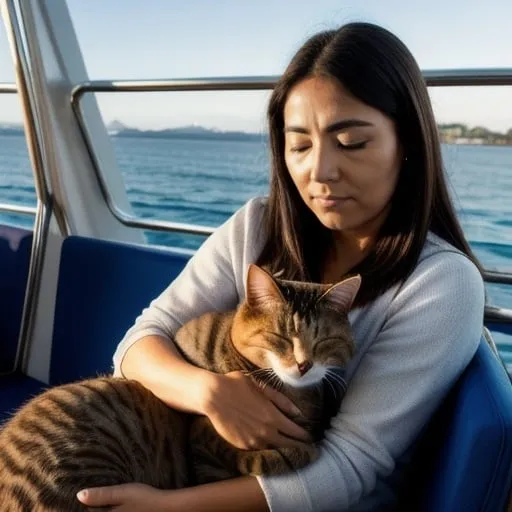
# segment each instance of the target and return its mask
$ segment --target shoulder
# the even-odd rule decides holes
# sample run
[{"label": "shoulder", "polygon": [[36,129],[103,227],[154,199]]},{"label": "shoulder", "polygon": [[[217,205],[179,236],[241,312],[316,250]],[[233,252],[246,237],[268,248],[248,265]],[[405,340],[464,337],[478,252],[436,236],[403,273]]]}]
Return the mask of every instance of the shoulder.
[{"label": "shoulder", "polygon": [[464,254],[450,244],[433,233],[429,233],[415,269],[410,275],[398,288],[393,302],[395,306],[403,305],[405,301],[412,301],[434,300],[439,306],[439,312],[443,308],[478,311],[483,308],[485,300],[485,290],[482,276],[474,263]]},{"label": "shoulder", "polygon": [[252,238],[253,234],[261,230],[265,210],[267,202],[267,198],[262,196],[256,197],[250,199],[238,209],[221,225],[216,229],[211,237],[207,241],[211,240],[218,241],[224,240],[227,237],[233,241],[240,242],[248,237]]},{"label": "shoulder", "polygon": [[248,221],[252,224],[260,222],[263,218],[266,207],[268,200],[267,196],[259,196],[249,199],[236,213],[235,211],[234,217],[243,218]]},{"label": "shoulder", "polygon": [[264,215],[267,203],[267,197],[261,197],[255,197],[250,199],[229,218],[217,231],[228,237],[229,241],[236,245],[261,247],[266,233],[264,222]]},{"label": "shoulder", "polygon": [[446,241],[438,236],[430,232],[428,235],[415,270],[412,274],[421,275],[426,273],[430,273],[435,277],[440,277],[450,280],[450,274],[454,273],[453,278],[458,279],[464,278],[483,287],[483,279],[476,265],[463,253]]},{"label": "shoulder", "polygon": [[266,229],[263,221],[267,202],[266,197],[254,197],[248,201],[220,226],[214,232],[201,246],[196,252],[193,261],[210,266],[214,264],[223,269],[224,273],[233,274],[238,289],[243,291],[244,270],[250,263],[254,263],[262,250],[266,237]]}]

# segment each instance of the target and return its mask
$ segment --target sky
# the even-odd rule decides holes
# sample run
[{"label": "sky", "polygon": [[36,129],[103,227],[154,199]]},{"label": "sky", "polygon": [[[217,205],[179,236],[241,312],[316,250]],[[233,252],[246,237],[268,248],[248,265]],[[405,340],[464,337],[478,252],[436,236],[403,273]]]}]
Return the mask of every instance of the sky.
[{"label": "sky", "polygon": [[[308,37],[321,30],[330,29],[351,21],[367,21],[380,24],[395,33],[409,47],[422,69],[512,67],[512,0],[317,0],[66,0],[90,79],[137,79],[279,75],[295,52]],[[196,124],[218,129],[256,131],[264,129],[267,92],[140,93],[102,94],[97,96],[106,123],[116,119],[130,126],[149,129]],[[504,131],[512,127],[512,87],[430,88],[435,113],[439,122],[463,122],[471,126],[483,125],[495,130]],[[3,22],[0,26],[0,82],[14,82],[14,73]],[[0,122],[19,122],[21,118],[16,95],[0,95]]]}]

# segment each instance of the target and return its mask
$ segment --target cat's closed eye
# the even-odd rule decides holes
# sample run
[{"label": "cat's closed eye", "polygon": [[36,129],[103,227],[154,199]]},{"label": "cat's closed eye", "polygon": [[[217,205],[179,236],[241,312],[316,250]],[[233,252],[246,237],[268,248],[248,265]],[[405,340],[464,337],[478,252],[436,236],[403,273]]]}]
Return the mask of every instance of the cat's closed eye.
[{"label": "cat's closed eye", "polygon": [[293,341],[286,337],[278,333],[270,331],[267,331],[265,334],[269,342],[278,350],[283,352],[289,350],[293,350]]},{"label": "cat's closed eye", "polygon": [[330,342],[339,342],[341,337],[337,336],[330,336],[321,339],[317,341],[316,342],[313,347],[313,355],[316,355],[319,350],[323,348],[325,348],[325,343]]}]

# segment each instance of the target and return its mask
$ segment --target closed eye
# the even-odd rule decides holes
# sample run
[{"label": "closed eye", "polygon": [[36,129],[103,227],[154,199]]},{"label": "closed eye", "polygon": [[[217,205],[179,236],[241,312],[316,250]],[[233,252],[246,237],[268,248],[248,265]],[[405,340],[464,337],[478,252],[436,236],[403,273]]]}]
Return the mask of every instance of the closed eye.
[{"label": "closed eye", "polygon": [[286,350],[293,349],[293,341],[288,338],[287,337],[277,333],[278,332],[272,332],[270,331],[266,333],[271,338],[269,341],[274,344],[275,347],[280,347],[281,350]]},{"label": "closed eye", "polygon": [[313,353],[314,355],[316,351],[319,347],[319,346],[325,342],[330,341],[339,341],[340,338],[337,336],[330,336],[332,337],[327,337],[320,340],[316,342],[313,348]]},{"label": "closed eye", "polygon": [[310,146],[294,146],[290,148],[290,151],[293,153],[300,153],[304,152],[309,149]]},{"label": "closed eye", "polygon": [[288,338],[280,334],[270,331],[268,331],[267,334],[271,336],[275,337],[283,341],[284,341],[290,345],[293,346],[293,342]]},{"label": "closed eye", "polygon": [[354,150],[361,149],[365,148],[368,142],[367,140],[359,142],[348,144],[344,144],[338,141],[338,146],[340,149],[347,150]]}]

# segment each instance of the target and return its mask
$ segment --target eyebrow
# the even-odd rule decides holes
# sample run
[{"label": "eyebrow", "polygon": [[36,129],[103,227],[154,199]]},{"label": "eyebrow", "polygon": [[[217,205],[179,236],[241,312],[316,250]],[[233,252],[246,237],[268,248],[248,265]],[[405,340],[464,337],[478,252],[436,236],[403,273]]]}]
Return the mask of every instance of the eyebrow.
[{"label": "eyebrow", "polygon": [[[375,126],[371,123],[360,119],[346,119],[334,123],[328,126],[325,131],[328,133],[336,132],[347,128],[356,127]],[[291,132],[306,134],[309,134],[309,132],[306,128],[299,126],[295,126],[286,126],[284,129],[284,133]]]}]

